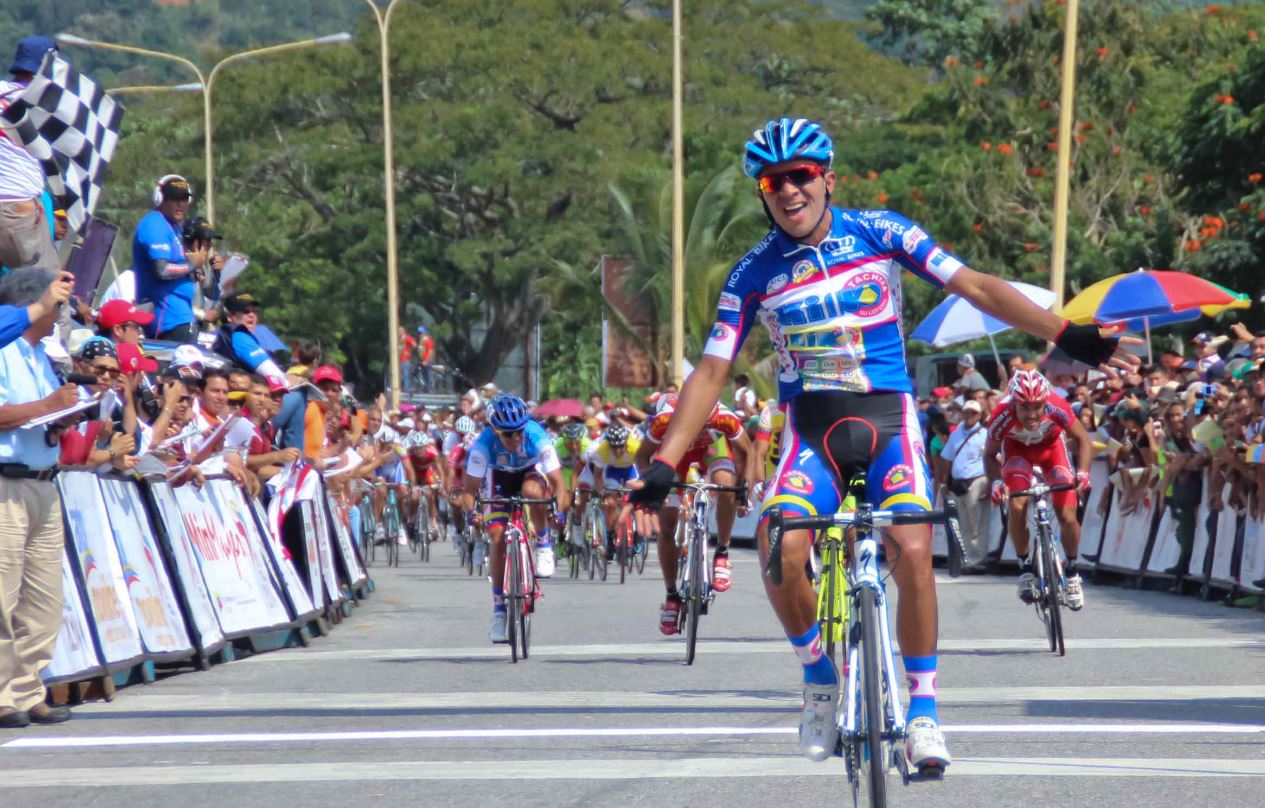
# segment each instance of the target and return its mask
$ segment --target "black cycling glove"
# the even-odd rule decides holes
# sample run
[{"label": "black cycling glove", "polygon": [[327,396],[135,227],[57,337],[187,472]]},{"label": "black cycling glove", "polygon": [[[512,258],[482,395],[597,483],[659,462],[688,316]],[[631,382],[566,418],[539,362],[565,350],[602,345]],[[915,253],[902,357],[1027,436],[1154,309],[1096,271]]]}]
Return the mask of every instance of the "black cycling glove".
[{"label": "black cycling glove", "polygon": [[1116,336],[1103,338],[1100,334],[1100,327],[1094,324],[1078,325],[1068,321],[1055,339],[1056,346],[1072,359],[1095,368],[1109,361],[1116,351],[1119,340]]},{"label": "black cycling glove", "polygon": [[630,496],[630,502],[634,505],[657,509],[662,507],[664,501],[671,491],[671,485],[677,481],[676,471],[671,465],[656,457],[652,461],[640,479],[643,485],[640,489],[634,491]]}]

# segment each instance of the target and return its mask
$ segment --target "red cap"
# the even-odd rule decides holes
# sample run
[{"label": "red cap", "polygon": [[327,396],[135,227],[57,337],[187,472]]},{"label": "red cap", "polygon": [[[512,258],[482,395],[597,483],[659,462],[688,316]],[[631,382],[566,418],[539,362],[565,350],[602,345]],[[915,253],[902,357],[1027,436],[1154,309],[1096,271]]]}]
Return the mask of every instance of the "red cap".
[{"label": "red cap", "polygon": [[318,384],[324,381],[333,381],[340,384],[343,382],[343,378],[339,370],[335,367],[331,365],[324,365],[317,368],[313,377],[313,383]]},{"label": "red cap", "polygon": [[151,372],[157,372],[158,364],[156,360],[150,357],[146,357],[136,345],[129,343],[121,343],[116,346],[121,370],[128,374],[135,373],[139,371]]},{"label": "red cap", "polygon": [[115,299],[106,303],[101,307],[97,319],[98,326],[106,329],[131,322],[144,326],[150,324],[155,319],[153,314],[137,308],[130,302],[122,299]]},{"label": "red cap", "polygon": [[283,377],[267,377],[266,380],[270,393],[273,393],[281,391],[289,391],[289,386]]},{"label": "red cap", "polygon": [[942,386],[932,390],[932,395],[938,398],[943,398],[952,395],[952,389],[946,386]]}]

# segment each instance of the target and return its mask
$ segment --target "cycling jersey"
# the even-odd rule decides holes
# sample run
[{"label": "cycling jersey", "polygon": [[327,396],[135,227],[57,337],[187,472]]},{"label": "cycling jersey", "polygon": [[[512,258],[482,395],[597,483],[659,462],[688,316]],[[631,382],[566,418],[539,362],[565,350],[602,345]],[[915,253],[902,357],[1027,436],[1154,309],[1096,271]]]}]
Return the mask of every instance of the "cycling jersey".
[{"label": "cycling jersey", "polygon": [[1020,421],[1011,397],[1007,396],[1000,401],[988,424],[988,436],[990,440],[1006,443],[1028,445],[1045,445],[1060,439],[1068,426],[1076,417],[1066,399],[1055,393],[1050,393],[1046,403],[1044,413],[1036,428],[1031,430],[1025,428]]},{"label": "cycling jersey", "polygon": [[[709,446],[723,438],[736,439],[743,431],[742,421],[737,414],[725,407],[719,405],[713,412],[686,454],[704,450]],[[654,416],[647,431],[647,440],[656,445],[661,443],[667,431],[675,408],[674,404],[666,407]]]},{"label": "cycling jersey", "polygon": [[629,433],[627,443],[622,452],[618,452],[603,438],[593,448],[590,454],[591,461],[598,467],[604,469],[626,469],[634,465],[636,455],[641,445],[641,437],[634,433]]},{"label": "cycling jersey", "polygon": [[845,210],[832,206],[830,233],[816,246],[796,242],[776,227],[735,265],[719,298],[717,318],[703,353],[733,361],[757,318],[764,321],[779,359],[779,400],[785,404],[804,391],[884,391],[913,393],[906,365],[901,319],[901,268],[942,288],[964,264],[935,243],[917,224],[894,212],[883,210]]},{"label": "cycling jersey", "polygon": [[552,441],[545,429],[535,422],[528,422],[525,426],[521,445],[518,451],[512,452],[504,446],[492,428],[486,427],[470,448],[466,461],[466,474],[482,479],[489,470],[506,471],[524,471],[535,467],[542,473],[547,474],[560,468],[559,460]]},{"label": "cycling jersey", "polygon": [[765,459],[765,481],[773,477],[780,458],[781,444],[781,437],[785,421],[785,410],[779,405],[767,405],[761,410],[756,429],[756,441],[763,440],[768,442],[768,448]]},{"label": "cycling jersey", "polygon": [[560,436],[554,440],[554,445],[556,453],[561,464],[565,467],[573,467],[580,460],[586,457],[590,450],[592,444],[589,438],[585,437],[578,441],[580,448],[578,453],[573,453],[568,447],[566,438]]}]

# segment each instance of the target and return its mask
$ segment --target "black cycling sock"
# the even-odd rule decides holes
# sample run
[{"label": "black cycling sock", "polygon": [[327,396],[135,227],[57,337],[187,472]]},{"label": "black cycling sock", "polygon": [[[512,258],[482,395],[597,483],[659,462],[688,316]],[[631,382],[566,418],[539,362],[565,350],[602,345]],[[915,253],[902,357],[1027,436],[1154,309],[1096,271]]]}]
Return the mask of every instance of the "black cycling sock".
[{"label": "black cycling sock", "polygon": [[1020,573],[1031,572],[1032,568],[1030,560],[1026,556],[1019,559],[1019,567]]},{"label": "black cycling sock", "polygon": [[677,589],[674,585],[667,588],[666,596],[668,600],[680,602],[681,598]]},{"label": "black cycling sock", "polygon": [[1068,557],[1064,566],[1064,573],[1066,577],[1071,577],[1077,573],[1077,562],[1078,560],[1076,556],[1068,556]]},{"label": "black cycling sock", "polygon": [[729,549],[727,545],[722,546],[718,545],[715,550],[714,556],[719,558],[724,557],[728,557],[728,553]]}]

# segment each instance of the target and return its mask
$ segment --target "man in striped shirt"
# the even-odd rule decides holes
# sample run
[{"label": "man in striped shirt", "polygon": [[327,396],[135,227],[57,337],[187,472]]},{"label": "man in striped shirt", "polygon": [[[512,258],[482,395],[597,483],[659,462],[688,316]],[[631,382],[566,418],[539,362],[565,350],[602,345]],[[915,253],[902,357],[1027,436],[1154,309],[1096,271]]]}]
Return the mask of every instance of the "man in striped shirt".
[{"label": "man in striped shirt", "polygon": [[[40,162],[27,153],[21,145],[0,129],[0,264],[12,269],[29,267],[59,270],[59,263],[52,240],[52,229],[41,198],[45,187],[45,175]],[[13,79],[0,82],[0,113],[18,100],[39,68],[45,52],[57,49],[53,40],[42,36],[29,36],[20,41],[10,72]]]}]

